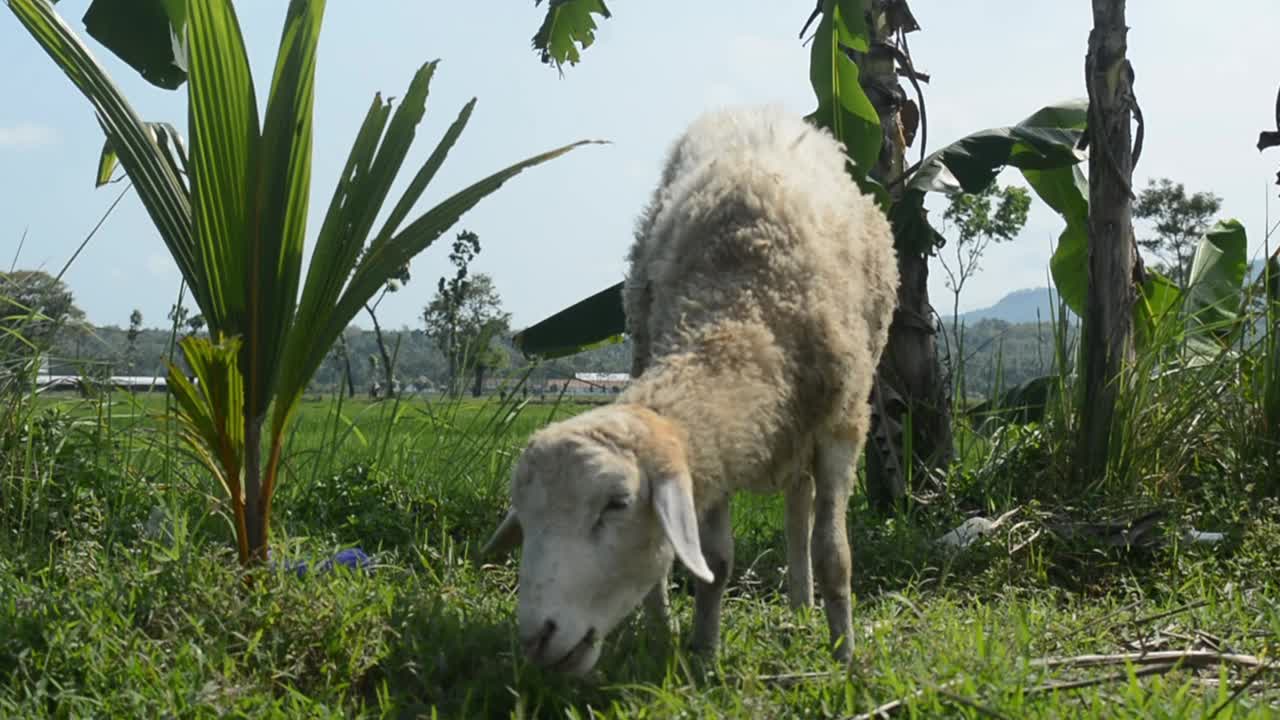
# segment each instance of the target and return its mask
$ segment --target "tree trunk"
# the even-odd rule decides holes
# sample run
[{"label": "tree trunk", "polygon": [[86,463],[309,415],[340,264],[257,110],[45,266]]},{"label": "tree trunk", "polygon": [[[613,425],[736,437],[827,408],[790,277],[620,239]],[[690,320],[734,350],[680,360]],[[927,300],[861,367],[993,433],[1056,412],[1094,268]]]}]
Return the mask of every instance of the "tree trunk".
[{"label": "tree trunk", "polygon": [[1089,278],[1082,341],[1084,356],[1084,392],[1080,412],[1079,465],[1082,483],[1098,479],[1106,472],[1120,370],[1133,358],[1132,325],[1135,252],[1131,213],[1132,162],[1130,114],[1133,106],[1132,71],[1126,58],[1127,38],[1124,0],[1093,0],[1094,27],[1089,36],[1086,73],[1089,101],[1088,135],[1091,146],[1089,161],[1090,194],[1088,251]]},{"label": "tree trunk", "polygon": [[949,358],[949,369],[951,374],[947,379],[951,382],[952,408],[956,408],[959,402],[960,413],[963,415],[967,394],[964,348],[964,333],[959,321],[958,305],[964,282],[962,281],[955,286],[953,294],[953,321],[950,327],[951,339],[946,351]]},{"label": "tree trunk", "polygon": [[908,492],[908,479],[927,477],[933,470],[945,468],[951,461],[953,450],[949,401],[937,354],[934,324],[929,321],[930,307],[927,290],[927,257],[902,253],[899,258],[900,285],[899,301],[872,393],[873,413],[867,465],[867,493],[872,506],[881,511],[891,511],[897,508]]},{"label": "tree trunk", "polygon": [[475,367],[474,386],[472,391],[473,397],[481,397],[483,386],[483,380],[486,367],[482,364],[477,364]]},{"label": "tree trunk", "polygon": [[[928,296],[928,258],[924,254],[898,251],[900,279],[899,301],[872,393],[872,424],[867,456],[867,493],[873,507],[885,511],[895,509],[907,495],[909,476],[922,476],[951,462],[952,446],[949,403],[937,356],[932,308]],[[887,186],[904,173],[906,144],[899,112],[907,96],[898,81],[898,64],[894,54],[877,46],[888,47],[903,22],[911,17],[898,11],[892,3],[872,2],[872,52],[861,58],[862,84],[878,113],[884,136],[880,159],[871,176]],[[892,190],[895,202],[901,194],[901,183]]]},{"label": "tree trunk", "polygon": [[266,515],[261,496],[261,440],[262,418],[246,418],[245,434],[243,490],[244,494],[244,521],[247,543],[248,557],[241,557],[242,563],[266,562],[268,553],[268,529],[266,525]]},{"label": "tree trunk", "polygon": [[348,398],[353,398],[355,393],[354,384],[354,378],[346,343],[345,339],[345,335],[340,334],[338,339],[340,352],[342,356],[344,367]]},{"label": "tree trunk", "polygon": [[446,337],[444,351],[447,362],[447,370],[448,392],[449,397],[461,397],[462,391],[458,376],[458,370],[461,363],[457,350],[457,331],[451,328]]},{"label": "tree trunk", "polygon": [[375,342],[381,357],[384,377],[384,391],[381,398],[391,398],[394,394],[394,370],[391,357],[387,350],[375,312],[367,303],[365,307],[371,318],[375,335]]}]

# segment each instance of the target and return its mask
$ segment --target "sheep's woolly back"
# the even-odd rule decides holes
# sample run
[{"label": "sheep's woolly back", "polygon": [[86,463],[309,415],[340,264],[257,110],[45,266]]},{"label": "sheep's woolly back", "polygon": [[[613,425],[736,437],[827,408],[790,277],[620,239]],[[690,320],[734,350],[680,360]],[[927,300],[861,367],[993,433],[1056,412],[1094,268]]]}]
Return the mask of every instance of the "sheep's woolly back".
[{"label": "sheep's woolly back", "polygon": [[853,436],[861,447],[869,422],[868,395],[895,306],[898,275],[889,224],[870,198],[863,195],[845,171],[846,156],[838,141],[798,117],[769,106],[711,112],[697,119],[671,149],[658,189],[638,224],[624,293],[629,329],[635,345],[634,382],[619,400],[645,405],[681,424],[689,435],[690,464],[700,503],[740,487],[768,489],[796,462],[805,460],[815,430]]}]

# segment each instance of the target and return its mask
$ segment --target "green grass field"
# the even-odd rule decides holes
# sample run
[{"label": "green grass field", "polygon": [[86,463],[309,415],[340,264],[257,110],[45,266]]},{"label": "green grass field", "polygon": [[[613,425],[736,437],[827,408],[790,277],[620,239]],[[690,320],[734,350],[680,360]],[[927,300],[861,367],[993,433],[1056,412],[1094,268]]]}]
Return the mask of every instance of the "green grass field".
[{"label": "green grass field", "polygon": [[[900,699],[888,712],[898,717],[1269,717],[1273,711],[1271,649],[1280,625],[1276,586],[1280,561],[1280,505],[1229,461],[1196,470],[1205,482],[1124,492],[1103,488],[1074,510],[1032,498],[1033,476],[1051,473],[1054,453],[1020,436],[1014,446],[972,439],[945,501],[890,519],[873,514],[857,496],[850,508],[857,643],[847,668],[829,658],[821,609],[795,614],[786,608],[779,502],[745,496],[734,504],[738,563],[726,602],[722,651],[714,660],[687,655],[681,642],[692,611],[688,576],[676,573],[674,643],[651,637],[638,617],[609,639],[597,673],[581,682],[545,674],[521,661],[514,638],[516,558],[476,567],[470,557],[503,515],[511,459],[532,429],[584,406],[424,402],[308,401],[290,438],[277,505],[273,551],[277,560],[319,560],[356,545],[375,556],[372,571],[295,574],[280,566],[255,571],[243,583],[219,489],[184,453],[165,420],[163,397],[115,395],[110,401],[44,397],[6,441],[6,472],[0,493],[0,717],[853,717]],[[1227,530],[1229,541],[1209,549],[1174,542],[1156,549],[1126,549],[1054,536],[1050,510],[1092,518],[1162,507],[1206,530]],[[932,542],[975,510],[991,518],[1007,509],[1018,510],[991,538],[959,553]],[[1179,658],[1079,660],[1076,656],[1197,650]],[[1229,664],[1205,660],[1208,650],[1250,656]]]}]

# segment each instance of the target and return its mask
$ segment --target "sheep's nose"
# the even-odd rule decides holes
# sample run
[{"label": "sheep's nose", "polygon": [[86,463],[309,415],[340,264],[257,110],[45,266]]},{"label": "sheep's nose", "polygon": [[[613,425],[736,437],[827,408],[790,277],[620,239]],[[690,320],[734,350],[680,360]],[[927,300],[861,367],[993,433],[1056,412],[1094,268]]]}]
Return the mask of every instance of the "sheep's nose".
[{"label": "sheep's nose", "polygon": [[522,645],[527,655],[535,661],[539,660],[547,645],[557,628],[556,623],[552,620],[548,619],[533,635],[526,636],[521,639]]}]

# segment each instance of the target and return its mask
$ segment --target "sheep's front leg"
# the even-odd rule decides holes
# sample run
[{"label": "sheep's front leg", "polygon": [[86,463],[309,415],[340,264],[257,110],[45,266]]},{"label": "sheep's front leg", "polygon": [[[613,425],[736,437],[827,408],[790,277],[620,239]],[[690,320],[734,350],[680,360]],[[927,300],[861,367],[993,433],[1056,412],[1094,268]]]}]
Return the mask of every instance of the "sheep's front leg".
[{"label": "sheep's front leg", "polygon": [[785,499],[786,513],[786,539],[788,594],[791,609],[798,609],[813,606],[813,588],[811,543],[814,521],[814,480],[809,467],[797,467],[796,475],[786,491]]},{"label": "sheep's front leg", "polygon": [[719,644],[722,599],[733,565],[734,550],[728,498],[708,511],[700,524],[699,533],[703,555],[715,577],[712,583],[697,582],[695,589],[695,606],[691,649],[700,653],[713,653]]},{"label": "sheep's front leg", "polygon": [[834,653],[837,659],[845,661],[850,660],[852,643],[851,600],[851,556],[846,527],[847,502],[850,494],[857,449],[856,444],[849,439],[838,437],[825,437],[819,441],[815,466],[816,510],[813,550],[819,588],[822,595]]},{"label": "sheep's front leg", "polygon": [[669,627],[670,619],[668,585],[668,576],[665,572],[662,578],[655,585],[647,595],[644,602],[647,619],[653,629],[664,629]]},{"label": "sheep's front leg", "polygon": [[654,652],[666,653],[671,648],[672,629],[669,605],[668,578],[670,573],[664,573],[662,577],[653,587],[646,596],[644,602],[644,611],[645,621],[643,625],[646,645]]}]

